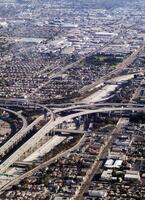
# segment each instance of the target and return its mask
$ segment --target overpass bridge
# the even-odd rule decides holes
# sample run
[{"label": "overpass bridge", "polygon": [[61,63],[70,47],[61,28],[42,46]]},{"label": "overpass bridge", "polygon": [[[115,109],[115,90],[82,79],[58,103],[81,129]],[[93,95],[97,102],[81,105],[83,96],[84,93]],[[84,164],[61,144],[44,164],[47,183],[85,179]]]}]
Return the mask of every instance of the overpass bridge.
[{"label": "overpass bridge", "polygon": [[84,134],[86,132],[81,130],[65,129],[53,129],[54,132],[58,132],[67,133],[80,134]]},{"label": "overpass bridge", "polygon": [[16,112],[10,109],[2,107],[0,107],[0,110],[5,111],[9,113],[14,114],[16,116],[18,116],[16,117],[22,120],[22,123],[23,125],[21,129],[22,131],[26,126],[27,128],[27,121],[25,117],[20,113],[22,112]]},{"label": "overpass bridge", "polygon": [[[53,111],[44,105],[37,104],[37,107],[41,107],[41,108],[46,110],[48,114],[46,115],[50,116],[50,121],[54,121],[55,115],[55,114],[59,113],[64,112],[74,111],[78,113],[89,113],[89,111],[95,109],[106,106],[106,107],[115,108],[119,107],[120,108],[129,108],[131,107],[132,109],[137,108],[144,108],[144,105],[142,104],[130,104],[108,103],[104,104],[100,103],[95,104],[91,104],[77,103],[78,104],[73,104],[70,106],[61,108],[57,108]],[[13,113],[17,115],[23,119],[23,128],[6,142],[0,149],[0,155],[2,155],[2,156],[6,153],[22,140],[33,128],[36,125],[44,118],[44,114],[39,117],[29,125],[27,127],[26,122],[26,120],[21,114],[10,110],[5,108],[2,108]],[[18,101],[18,105],[20,100],[21,103],[26,101],[23,99],[22,100],[14,99],[9,99],[9,101],[6,100],[5,104],[6,106],[6,102],[14,102]],[[3,101],[5,100],[3,99],[2,99]],[[69,103],[68,105],[70,105]],[[130,108],[129,110],[131,110]]]},{"label": "overpass bridge", "polygon": [[33,136],[27,141],[17,150],[7,159],[0,165],[0,173],[2,173],[4,172],[14,163],[26,152],[39,142],[45,135],[54,129],[60,124],[62,124],[62,123],[75,118],[95,113],[104,113],[117,111],[124,112],[128,111],[132,112],[134,111],[138,112],[141,111],[145,111],[145,108],[143,107],[135,107],[131,106],[129,107],[105,107],[92,110],[89,110],[82,112],[71,114],[67,116],[58,118],[54,120],[51,120],[44,126]]},{"label": "overpass bridge", "polygon": [[[15,112],[5,108],[3,108],[4,110],[9,111],[14,114],[15,114],[23,120],[23,125],[22,129],[9,139],[0,149],[0,155],[3,156],[11,149],[17,144],[32,130],[34,126],[38,124],[40,121],[44,119],[44,115],[42,115],[35,120],[30,124],[27,127],[27,122],[25,118],[18,112]],[[46,111],[48,116],[50,116],[50,121],[53,120],[54,120],[54,114],[51,109],[50,109],[43,105],[37,104],[36,105],[40,107],[42,108],[40,109],[45,109]]]}]

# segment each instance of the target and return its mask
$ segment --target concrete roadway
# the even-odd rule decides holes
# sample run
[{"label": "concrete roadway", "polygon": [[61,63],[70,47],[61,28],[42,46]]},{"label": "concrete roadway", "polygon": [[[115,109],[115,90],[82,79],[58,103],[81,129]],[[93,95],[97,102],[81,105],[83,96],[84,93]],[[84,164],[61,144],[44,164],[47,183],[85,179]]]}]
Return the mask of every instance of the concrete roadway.
[{"label": "concrete roadway", "polygon": [[5,111],[11,113],[15,115],[20,119],[22,120],[23,125],[19,132],[23,130],[27,127],[27,121],[23,115],[22,116],[20,112],[16,112],[6,108],[0,107],[0,110]]},{"label": "concrete roadway", "polygon": [[139,104],[127,103],[129,104],[121,103],[96,103],[88,104],[81,103],[77,104],[72,104],[72,106],[62,108],[58,108],[53,111],[54,113],[54,114],[63,112],[67,111],[71,111],[72,110],[77,111],[79,109],[85,109],[84,113],[85,111],[86,113],[86,109],[95,109],[101,107],[135,107],[133,108],[138,107],[144,107],[144,104]]},{"label": "concrete roadway", "polygon": [[82,93],[84,93],[91,90],[93,88],[101,83],[103,83],[105,81],[110,80],[111,76],[115,74],[116,75],[117,75],[126,68],[134,62],[139,54],[139,53],[143,51],[144,47],[145,46],[143,46],[139,48],[135,51],[125,60],[116,67],[118,68],[112,71],[108,74],[102,77],[94,83],[84,87],[79,91]]},{"label": "concrete roadway", "polygon": [[8,140],[0,149],[0,155],[3,155],[9,151],[9,149],[10,149],[20,141],[27,135],[29,131],[33,129],[33,127],[41,121],[41,120],[45,117],[41,116],[35,120],[29,125],[25,128],[26,129],[21,130]]},{"label": "concrete roadway", "polygon": [[85,139],[85,135],[83,135],[79,142],[73,147],[72,148],[65,151],[57,155],[51,159],[41,164],[33,169],[22,175],[18,177],[17,177],[11,181],[10,181],[4,185],[2,186],[0,186],[0,194],[7,189],[12,186],[18,183],[25,178],[26,178],[32,175],[38,171],[48,166],[54,162],[58,159],[62,157],[64,157],[68,155],[68,153],[77,149],[83,144]]},{"label": "concrete roadway", "polygon": [[43,127],[33,136],[17,150],[7,159],[0,165],[0,173],[1,173],[5,172],[8,168],[9,167],[15,162],[26,152],[35,145],[49,132],[54,129],[60,124],[61,124],[66,121],[67,123],[67,121],[77,117],[94,113],[110,112],[115,111],[122,111],[120,112],[127,111],[145,111],[145,110],[144,106],[143,108],[139,107],[140,108],[128,107],[121,107],[113,108],[103,107],[103,108],[92,110],[82,112],[68,115],[69,116],[62,117],[58,119],[54,120],[56,121],[51,120]]},{"label": "concrete roadway", "polygon": [[68,129],[54,129],[54,132],[58,132],[69,133],[79,134],[83,134],[85,131],[78,130]]},{"label": "concrete roadway", "polygon": [[[17,116],[18,114],[18,116],[23,118],[23,129],[22,129],[18,132],[5,143],[0,149],[0,155],[4,155],[7,152],[16,144],[20,141],[28,134],[30,130],[32,130],[34,126],[38,124],[42,119],[43,121],[44,115],[42,115],[35,120],[29,125],[27,126],[26,120],[23,116],[18,113],[16,113]],[[48,112],[47,116],[48,115],[50,115],[50,120],[53,120],[54,119],[54,115],[52,111],[50,111],[52,110],[43,105],[37,104],[35,105],[40,106]],[[15,114],[15,112],[14,111],[10,111],[13,112]],[[9,109],[4,109],[7,110]]]},{"label": "concrete roadway", "polygon": [[[84,105],[83,103],[78,105],[73,105],[69,107],[63,108],[59,108],[53,111],[45,106],[38,104],[37,105],[42,107],[43,109],[47,109],[47,110],[50,114],[51,115],[50,120],[53,121],[54,119],[54,115],[57,113],[61,112],[74,110],[79,111],[76,109],[81,109],[91,108],[96,109],[98,107],[103,106],[120,107],[129,106],[133,107],[135,106],[139,107],[144,107],[144,105],[140,104],[136,105],[136,104],[103,104],[88,104]],[[26,136],[32,128],[42,120],[44,116],[42,115],[34,121],[29,125],[26,128],[26,124],[25,122],[23,128],[24,129],[22,129],[6,142],[0,149],[0,155],[3,155],[11,148]],[[84,112],[89,112],[89,110],[85,110]],[[16,113],[17,115],[21,116],[20,114]],[[25,119],[23,116],[23,120],[27,121]],[[7,108],[6,110],[8,110]]]}]

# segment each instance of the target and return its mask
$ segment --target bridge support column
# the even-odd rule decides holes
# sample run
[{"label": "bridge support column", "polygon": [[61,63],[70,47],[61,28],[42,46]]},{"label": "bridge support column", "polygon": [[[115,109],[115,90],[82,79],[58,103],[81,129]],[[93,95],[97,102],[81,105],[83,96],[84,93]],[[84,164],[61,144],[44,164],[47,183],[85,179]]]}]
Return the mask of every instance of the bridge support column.
[{"label": "bridge support column", "polygon": [[55,131],[53,130],[52,130],[47,134],[50,136],[54,136],[55,135]]},{"label": "bridge support column", "polygon": [[56,127],[59,129],[62,129],[62,124],[60,124]]}]

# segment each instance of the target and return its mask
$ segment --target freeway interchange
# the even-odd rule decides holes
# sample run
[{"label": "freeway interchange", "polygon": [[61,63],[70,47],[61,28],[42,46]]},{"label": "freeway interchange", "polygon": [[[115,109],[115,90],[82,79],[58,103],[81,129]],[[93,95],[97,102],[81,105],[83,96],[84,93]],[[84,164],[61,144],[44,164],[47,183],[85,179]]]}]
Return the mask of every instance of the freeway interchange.
[{"label": "freeway interchange", "polygon": [[[118,104],[113,103],[109,104],[102,103],[98,104],[79,104],[66,107],[62,108],[57,108],[53,110],[54,109],[48,109],[47,112],[48,117],[50,115],[49,121],[37,132],[27,141],[22,145],[11,155],[3,162],[0,165],[0,173],[5,173],[11,165],[15,163],[21,156],[40,141],[45,135],[54,130],[60,125],[64,122],[66,122],[72,119],[78,118],[82,116],[87,116],[94,113],[105,113],[118,112],[122,113],[133,112],[139,112],[144,111],[144,105],[140,104],[122,104],[124,103]],[[17,133],[9,140],[7,142],[4,146],[1,147],[0,151],[1,155],[6,153],[8,152],[10,147],[12,148],[13,146],[14,145],[24,138],[29,131],[30,130],[31,130],[33,126],[39,122],[45,116],[40,116],[39,118],[34,121],[29,125],[21,130],[19,131],[21,132]],[[65,111],[66,112],[74,111],[74,113],[61,117],[57,117],[57,113],[60,113]],[[83,111],[78,111],[78,109],[83,109]],[[59,156],[63,156],[58,154],[57,159]],[[2,184],[2,188],[4,187]],[[18,177],[17,182],[19,179]]]},{"label": "freeway interchange", "polygon": [[[106,199],[145,199],[145,98],[145,38],[143,29],[145,5],[142,0],[137,0],[133,3],[129,0],[122,6],[114,6],[110,9],[104,7],[100,8],[89,0],[83,6],[82,1],[70,1],[34,0],[32,4],[25,0],[13,3],[1,3],[0,24],[1,33],[0,40],[0,120],[0,199],[15,200],[27,199],[32,200],[87,200],[92,200],[91,195],[100,195]],[[122,163],[119,168],[115,163]],[[126,175],[131,182],[127,183]]]},{"label": "freeway interchange", "polygon": [[[17,177],[0,184],[0,191],[5,191],[6,189],[24,179],[25,177],[30,176],[35,172],[44,167],[49,165],[58,159],[64,156],[69,154],[73,149],[77,149],[78,147],[83,141],[85,135],[85,131],[73,131],[66,129],[66,130],[62,128],[62,124],[67,123],[72,120],[76,119],[80,120],[82,116],[83,117],[89,118],[87,117],[93,114],[98,114],[106,113],[109,117],[111,113],[115,113],[120,115],[124,114],[129,115],[132,113],[140,112],[144,112],[144,104],[132,103],[93,103],[81,101],[75,101],[75,103],[56,104],[46,105],[42,105],[31,100],[28,100],[28,97],[22,99],[9,99],[1,98],[0,103],[1,109],[11,112],[17,115],[22,119],[23,125],[22,129],[10,138],[5,144],[0,147],[0,156],[2,157],[6,156],[4,160],[0,164],[0,174],[3,174],[9,172],[10,167],[18,161],[31,149],[31,150],[35,149],[38,144],[50,133],[54,132],[57,130],[67,132],[73,134],[80,133],[84,132],[83,136],[75,146],[70,148],[65,151],[60,153],[47,161],[40,164],[22,175],[17,176]],[[117,69],[107,75],[109,76],[101,79],[101,83],[105,81],[110,79],[111,76],[115,74],[117,75],[119,74],[132,63],[133,63],[138,55],[145,47],[141,47],[127,58],[124,62],[119,65]],[[27,122],[24,116],[21,115],[21,113],[12,111],[13,108],[39,110],[43,111],[43,114],[36,118],[34,121],[27,125]],[[45,120],[45,124],[33,135],[29,139],[25,141],[25,139],[33,128],[44,120]],[[86,87],[83,91],[87,91],[96,86],[99,83],[97,82],[92,85]],[[11,153],[9,153],[16,145],[20,143],[21,141],[21,145]],[[10,109],[5,109],[7,107]]]}]

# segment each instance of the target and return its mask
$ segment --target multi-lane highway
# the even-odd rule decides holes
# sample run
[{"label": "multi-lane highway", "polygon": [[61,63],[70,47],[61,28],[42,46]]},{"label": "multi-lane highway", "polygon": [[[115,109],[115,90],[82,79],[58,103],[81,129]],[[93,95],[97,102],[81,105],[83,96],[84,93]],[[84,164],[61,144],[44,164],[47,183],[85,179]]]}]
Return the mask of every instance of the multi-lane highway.
[{"label": "multi-lane highway", "polygon": [[[132,111],[130,112],[137,111],[145,111],[145,109],[142,104],[136,105],[138,104],[131,104],[127,105],[126,103],[123,107],[123,104],[117,104],[113,106],[113,104],[112,103],[110,107],[106,106],[106,108],[102,103],[102,107],[97,109],[92,109],[81,112],[70,114],[68,116],[57,118],[54,120],[53,118],[42,128],[33,136],[17,150],[7,159],[0,165],[0,173],[2,173],[4,172],[14,163],[26,152],[37,143],[50,131],[56,128],[57,128],[58,125],[64,122],[66,122],[77,117],[83,116],[84,115],[88,115],[94,113],[110,112],[117,111],[123,112]],[[55,161],[58,158],[68,153],[72,149],[60,154],[53,158],[49,161],[39,166],[23,175],[14,180],[10,181],[9,183],[4,186],[2,186],[1,190],[3,190],[12,185],[15,184],[27,176],[32,174],[43,167],[48,165]],[[94,108],[95,105],[76,105],[76,107],[74,106],[73,107],[73,108],[71,106],[68,108],[64,108],[65,110],[68,109],[73,109],[79,106],[83,107],[82,106],[86,107],[91,106]],[[57,112],[60,112],[60,108],[59,111]]]},{"label": "multi-lane highway", "polygon": [[43,163],[29,171],[20,176],[17,177],[12,180],[11,180],[7,183],[1,186],[0,187],[0,193],[1,193],[10,187],[18,183],[25,178],[26,178],[32,175],[36,172],[43,168],[48,166],[54,162],[58,159],[67,155],[72,151],[73,151],[79,148],[83,143],[85,139],[85,135],[82,136],[82,137],[76,145],[69,149],[65,151],[60,153],[54,157],[47,161]]},{"label": "multi-lane highway", "polygon": [[[51,109],[47,108],[47,106],[45,106],[31,102],[27,102],[26,98],[21,100],[15,99],[7,100],[5,103],[4,99],[1,99],[0,103],[5,105],[3,106],[6,106],[12,102],[13,106],[15,103],[16,105],[20,104],[22,106],[24,105],[29,107],[29,104],[35,108],[41,108],[41,109],[46,111],[47,112],[47,116],[49,116],[49,121],[34,135],[22,145],[0,165],[0,173],[2,173],[6,172],[13,163],[15,163],[18,159],[22,157],[22,155],[37,144],[39,143],[39,141],[45,137],[45,135],[51,131],[56,130],[58,129],[59,125],[70,120],[94,113],[111,112],[116,111],[120,112],[124,112],[131,111],[129,112],[138,111],[144,111],[144,105],[140,104],[131,104],[133,103],[126,104],[120,103],[122,104],[116,103],[100,103],[94,104],[96,103],[89,104],[81,102],[74,103],[70,104],[60,105],[60,107],[55,107],[55,105],[51,105]],[[16,144],[25,137],[30,130],[45,117],[42,115],[39,117],[29,125],[24,127],[23,128],[19,133],[17,133],[1,147],[0,152],[1,155],[3,155]],[[3,190],[9,186],[18,182],[28,175],[30,175],[35,171],[46,165],[42,164],[29,172],[23,175],[18,177],[17,179],[12,181],[4,186],[0,186]],[[68,112],[67,116],[61,117],[57,117],[56,113],[57,114],[62,112]],[[65,154],[61,154],[54,158],[49,161],[45,163],[47,165],[51,163],[57,158],[58,158]],[[17,116],[22,114],[16,112]],[[70,151],[66,151],[65,153],[66,154]],[[74,131],[75,134],[78,131]]]},{"label": "multi-lane highway", "polygon": [[69,120],[85,115],[90,115],[88,114],[107,112],[118,111],[122,112],[125,111],[144,111],[145,109],[144,107],[138,107],[135,105],[136,106],[124,107],[104,107],[92,110],[87,110],[82,112],[71,114],[67,116],[58,118],[54,120],[52,119],[43,127],[33,136],[27,141],[17,150],[7,159],[0,165],[0,173],[1,173],[5,172],[8,168],[9,167],[15,162],[26,152],[35,145],[48,133],[52,130],[56,128],[57,128],[58,125],[68,121]]},{"label": "multi-lane highway", "polygon": [[[26,137],[26,136],[30,131],[31,130],[32,130],[34,126],[38,124],[40,121],[44,119],[44,115],[42,115],[35,120],[30,124],[27,127],[27,122],[26,120],[20,113],[12,111],[8,109],[6,109],[4,110],[10,111],[15,114],[20,118],[23,120],[23,125],[22,129],[18,132],[5,143],[0,149],[0,155],[4,155],[6,153],[25,137]],[[54,115],[52,111],[52,110],[43,105],[37,104],[34,105],[37,106],[38,106],[43,109],[46,110],[48,116],[50,116],[50,120],[53,120],[54,116]],[[17,104],[19,101],[18,99]],[[14,102],[14,100],[11,101]]]},{"label": "multi-lane highway", "polygon": [[[49,75],[49,80],[44,83],[43,83],[37,88],[33,91],[30,93],[28,97],[33,99],[33,96],[44,87],[48,84],[50,80],[57,77],[62,74],[69,69],[70,69],[75,66],[77,66],[88,57],[94,54],[96,54],[98,53],[113,42],[116,38],[118,38],[120,34],[118,36],[114,36],[110,41],[106,43],[98,49],[96,49],[90,52],[86,55],[81,57],[78,61],[75,62],[67,65],[63,67],[55,67]],[[125,60],[117,66],[117,68],[105,76],[99,79],[94,83],[81,89],[80,92],[83,93],[89,90],[93,87],[99,84],[100,83],[104,82],[104,80],[106,80],[110,79],[112,75],[117,75],[131,64],[133,63],[139,54],[139,53],[143,51],[144,47],[144,45],[141,47],[140,47],[136,50]]]},{"label": "multi-lane highway", "polygon": [[[52,110],[47,108],[46,106],[42,106],[43,109],[47,109],[48,114],[46,115],[50,115],[50,120],[51,122],[54,121],[54,117],[56,113],[59,113],[73,110],[74,111],[83,113],[82,111],[83,109],[86,114],[87,110],[89,112],[88,108],[89,109],[95,109],[103,106],[110,107],[122,107],[120,108],[127,107],[136,108],[140,107],[144,107],[145,106],[141,104],[135,105],[137,104],[106,104],[108,103],[104,104],[101,103],[97,104],[89,104],[79,103],[77,104],[72,104],[72,106],[65,107],[61,108],[56,108],[53,112]],[[26,126],[26,119],[22,116],[16,112],[17,115],[22,118],[24,122],[22,123],[24,124],[22,129],[7,141],[0,149],[0,155],[4,155],[6,153],[20,141],[28,134],[30,130],[32,130],[34,126],[38,124],[42,119],[43,121],[44,115],[42,115],[32,122],[30,125]],[[18,99],[16,105],[18,105],[18,101],[19,101]],[[39,105],[40,107],[40,104],[37,104],[37,106]],[[13,99],[12,102],[14,101]],[[8,103],[10,103],[9,101]]]},{"label": "multi-lane highway", "polygon": [[136,50],[128,57],[123,62],[119,64],[118,65],[116,69],[112,71],[108,74],[102,77],[94,83],[87,86],[86,86],[79,91],[82,93],[84,93],[91,90],[91,89],[96,87],[98,85],[110,79],[112,75],[116,75],[115,76],[119,75],[122,71],[133,63],[136,59],[139,54],[144,50],[144,46],[141,47]]}]

